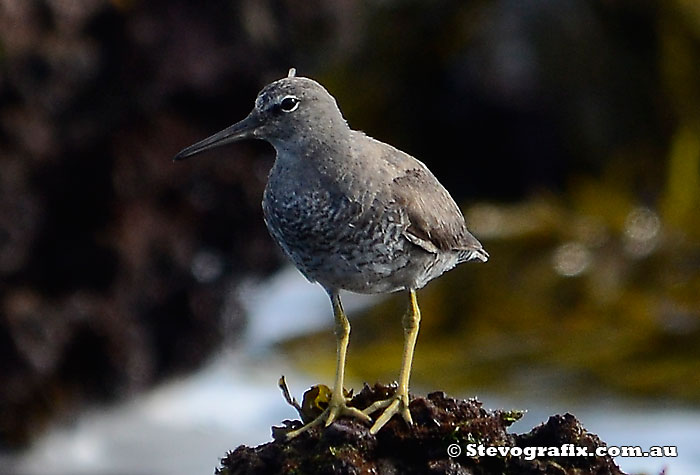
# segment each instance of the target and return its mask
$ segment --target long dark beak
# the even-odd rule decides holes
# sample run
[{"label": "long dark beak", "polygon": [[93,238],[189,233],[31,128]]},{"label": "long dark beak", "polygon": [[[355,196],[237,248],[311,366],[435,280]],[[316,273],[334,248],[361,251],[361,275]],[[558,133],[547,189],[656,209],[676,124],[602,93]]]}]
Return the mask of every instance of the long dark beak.
[{"label": "long dark beak", "polygon": [[185,148],[178,153],[172,160],[179,161],[204,151],[236,141],[241,139],[253,137],[253,132],[261,125],[261,121],[258,115],[253,110],[246,118],[235,124],[203,140]]}]

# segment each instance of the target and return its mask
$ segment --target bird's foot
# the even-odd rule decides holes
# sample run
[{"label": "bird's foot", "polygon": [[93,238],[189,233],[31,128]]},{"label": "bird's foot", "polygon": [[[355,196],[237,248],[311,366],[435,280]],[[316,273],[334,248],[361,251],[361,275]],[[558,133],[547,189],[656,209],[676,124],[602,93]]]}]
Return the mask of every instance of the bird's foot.
[{"label": "bird's foot", "polygon": [[328,403],[328,407],[318,416],[298,429],[288,432],[286,435],[287,441],[314,427],[323,424],[327,427],[341,416],[355,417],[365,422],[371,422],[371,419],[368,415],[356,408],[348,406],[347,403],[350,399],[342,395],[336,397],[334,393]]},{"label": "bird's foot", "polygon": [[400,414],[410,427],[413,423],[409,408],[408,391],[398,390],[392,397],[385,400],[376,401],[361,412],[368,416],[378,410],[386,408],[370,429],[370,433],[374,435],[396,414]]}]

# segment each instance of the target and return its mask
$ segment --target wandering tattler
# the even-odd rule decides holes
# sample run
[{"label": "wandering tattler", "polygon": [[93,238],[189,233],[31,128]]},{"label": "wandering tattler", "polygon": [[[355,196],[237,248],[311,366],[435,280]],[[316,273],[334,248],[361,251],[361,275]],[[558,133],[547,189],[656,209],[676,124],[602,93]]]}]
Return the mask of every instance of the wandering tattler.
[{"label": "wandering tattler", "polygon": [[[489,255],[467,229],[463,215],[447,191],[422,162],[397,149],[349,128],[333,97],[317,81],[295,76],[295,69],[290,69],[288,76],[264,87],[255,100],[255,107],[245,119],[181,151],[173,159],[181,160],[206,150],[245,138],[266,140],[275,148],[277,156],[265,189],[262,204],[266,224],[271,235],[308,280],[319,283],[329,295],[334,313],[337,344],[337,363],[335,381],[328,407],[318,418],[287,434],[289,438],[323,422],[327,426],[340,416],[346,415],[371,422],[369,415],[384,409],[369,431],[374,434],[396,413],[412,424],[408,396],[408,385],[420,318],[415,291],[460,263],[471,260],[487,261]],[[348,406],[343,387],[346,352],[349,340],[350,325],[342,307],[339,293],[340,289],[364,294],[385,293],[407,289],[410,304],[403,319],[404,347],[398,387],[392,398],[374,403],[362,411]]]}]

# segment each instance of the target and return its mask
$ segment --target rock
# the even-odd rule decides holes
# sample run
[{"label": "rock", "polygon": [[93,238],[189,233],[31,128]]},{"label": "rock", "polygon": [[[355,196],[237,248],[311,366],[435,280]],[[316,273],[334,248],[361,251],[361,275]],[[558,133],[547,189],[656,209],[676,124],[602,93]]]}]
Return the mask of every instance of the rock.
[{"label": "rock", "polygon": [[[597,447],[606,446],[596,435],[588,433],[572,414],[551,416],[548,421],[525,434],[510,434],[506,429],[523,415],[521,411],[485,410],[477,399],[461,400],[448,397],[442,392],[434,392],[424,397],[411,396],[410,408],[415,424],[410,428],[399,418],[394,418],[375,436],[369,434],[369,427],[357,420],[342,418],[326,428],[315,427],[291,440],[285,440],[284,433],[300,426],[300,421],[285,421],[284,427],[273,428],[276,440],[256,447],[241,446],[226,455],[216,473],[220,475],[273,474],[451,474],[585,474],[623,474],[610,456],[565,456],[563,450],[575,453],[575,447],[585,447],[591,454]],[[395,387],[376,384],[372,387],[366,385],[351,401],[350,406],[363,407],[394,392]],[[540,447],[553,447],[545,454],[514,454],[478,455],[488,447],[519,448]],[[448,456],[448,447],[455,452]]]}]

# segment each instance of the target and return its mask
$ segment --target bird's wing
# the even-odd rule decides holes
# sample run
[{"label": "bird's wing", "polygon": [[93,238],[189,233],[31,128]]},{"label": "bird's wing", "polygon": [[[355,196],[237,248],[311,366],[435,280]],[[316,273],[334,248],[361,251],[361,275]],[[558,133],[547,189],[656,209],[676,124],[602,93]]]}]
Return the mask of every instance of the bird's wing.
[{"label": "bird's wing", "polygon": [[421,163],[416,161],[415,166],[403,171],[392,180],[391,190],[393,199],[406,213],[411,223],[403,233],[408,240],[430,252],[445,251],[464,251],[464,260],[475,258],[485,261],[488,256],[479,241],[467,230],[464,218],[460,210],[445,188],[441,185],[432,173]]},{"label": "bird's wing", "polygon": [[[407,218],[409,224],[403,232],[404,237],[414,244],[432,253],[443,251],[455,251],[459,253],[459,262],[475,259],[486,261],[489,257],[481,244],[467,229],[463,215],[451,196],[424,164],[413,157],[389,145],[372,138],[359,131],[353,131],[352,139],[355,145],[351,153],[355,158],[354,163],[365,167],[357,169],[355,176],[361,176],[366,180],[374,180],[375,188],[381,196],[380,202],[388,205]],[[352,201],[362,202],[364,200],[357,195],[357,190],[364,187],[349,187],[345,193]],[[372,170],[372,161],[377,161]],[[367,164],[367,156],[372,160]]]}]

